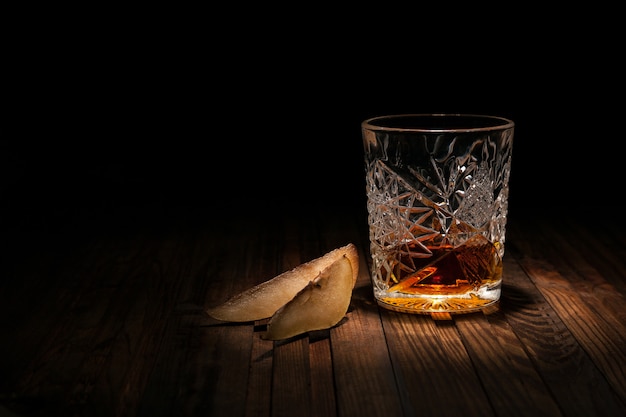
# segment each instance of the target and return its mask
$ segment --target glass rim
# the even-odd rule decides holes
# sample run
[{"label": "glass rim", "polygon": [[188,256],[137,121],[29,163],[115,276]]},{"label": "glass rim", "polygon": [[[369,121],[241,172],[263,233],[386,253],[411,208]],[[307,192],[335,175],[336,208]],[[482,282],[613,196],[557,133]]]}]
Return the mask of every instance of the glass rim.
[{"label": "glass rim", "polygon": [[[403,114],[399,113],[372,117],[365,120],[361,123],[362,128],[373,131],[440,133],[446,133],[492,131],[506,130],[514,127],[515,123],[510,119],[499,116],[482,114],[462,113],[409,113]],[[438,125],[433,123],[436,119],[449,122],[453,121],[457,123],[464,120],[468,124],[452,124],[449,126]],[[391,123],[400,121],[404,118],[403,125]]]}]

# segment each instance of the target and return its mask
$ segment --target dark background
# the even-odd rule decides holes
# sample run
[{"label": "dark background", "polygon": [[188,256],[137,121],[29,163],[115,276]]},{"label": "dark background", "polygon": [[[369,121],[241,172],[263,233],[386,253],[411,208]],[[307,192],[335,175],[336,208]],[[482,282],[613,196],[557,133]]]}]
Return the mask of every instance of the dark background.
[{"label": "dark background", "polygon": [[[511,118],[516,124],[510,194],[510,217],[536,215],[558,218],[561,213],[602,213],[619,204],[623,161],[622,117],[623,83],[617,54],[575,31],[550,32],[532,39],[523,36],[513,43],[492,33],[472,42],[456,35],[457,42],[438,42],[433,33],[389,33],[391,41],[379,40],[369,21],[337,36],[325,33],[323,24],[296,32],[297,20],[281,30],[263,25],[240,36],[180,25],[119,35],[117,26],[100,25],[101,31],[89,30],[89,20],[78,29],[56,31],[54,37],[38,36],[14,63],[18,91],[6,116],[16,126],[0,139],[2,223],[9,237],[28,231],[89,229],[99,224],[130,224],[145,217],[155,220],[192,213],[221,214],[261,213],[267,209],[294,212],[303,204],[339,205],[365,210],[364,174],[360,124],[367,117],[397,113],[484,113]],[[498,28],[512,36],[513,28]]]},{"label": "dark background", "polygon": [[[181,249],[196,229],[209,234],[214,226],[237,233],[248,222],[262,222],[268,211],[303,217],[323,209],[365,211],[365,185],[360,124],[365,118],[392,113],[475,113],[505,116],[516,122],[510,190],[510,221],[539,215],[557,222],[564,216],[609,229],[620,225],[624,159],[623,52],[621,13],[602,10],[593,14],[589,6],[572,17],[573,4],[553,12],[512,5],[470,14],[446,2],[439,12],[428,11],[425,4],[394,10],[387,17],[376,4],[368,17],[344,4],[342,17],[335,8],[321,10],[319,4],[234,3],[231,11],[222,3],[199,3],[201,9],[173,12],[171,4],[138,6],[97,4],[93,10],[72,4],[64,11],[62,5],[31,5],[22,18],[8,12],[3,49],[3,119],[0,148],[0,290],[7,297],[30,293],[22,287],[36,286],[17,313],[43,300],[41,292],[58,285],[60,303],[82,278],[64,274],[81,270],[79,255],[108,248],[102,259],[125,263],[126,249],[136,241],[140,252],[147,239],[163,239]],[[118,242],[122,243],[118,254],[110,252]],[[32,262],[46,263],[29,269]]]}]

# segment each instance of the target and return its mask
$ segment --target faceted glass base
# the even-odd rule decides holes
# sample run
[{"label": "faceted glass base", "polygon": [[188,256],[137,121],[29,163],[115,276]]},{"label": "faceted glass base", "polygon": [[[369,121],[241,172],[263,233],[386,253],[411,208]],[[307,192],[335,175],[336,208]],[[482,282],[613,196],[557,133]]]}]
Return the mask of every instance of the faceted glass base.
[{"label": "faceted glass base", "polygon": [[374,294],[378,304],[382,307],[390,310],[415,314],[427,314],[440,313],[459,314],[475,312],[490,309],[499,301],[501,292],[501,280],[499,283],[481,287],[478,291],[474,291],[461,295],[436,296],[428,295],[424,296],[420,295],[406,295],[406,294],[391,296],[387,293],[383,291],[375,290]]}]

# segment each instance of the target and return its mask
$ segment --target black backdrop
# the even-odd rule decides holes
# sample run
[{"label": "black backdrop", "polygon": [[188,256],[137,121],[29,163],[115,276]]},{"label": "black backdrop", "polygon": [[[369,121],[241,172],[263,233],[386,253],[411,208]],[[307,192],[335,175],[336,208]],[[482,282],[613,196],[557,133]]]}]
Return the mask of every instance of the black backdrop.
[{"label": "black backdrop", "polygon": [[616,129],[621,124],[603,97],[578,89],[573,97],[568,85],[552,90],[542,85],[525,86],[513,77],[490,84],[483,82],[473,85],[471,80],[454,80],[435,88],[417,74],[388,84],[383,80],[342,83],[331,78],[313,81],[324,85],[309,85],[310,80],[279,80],[260,86],[234,80],[235,86],[224,91],[220,79],[203,88],[192,83],[185,84],[182,92],[164,91],[156,84],[139,88],[131,84],[117,85],[114,93],[101,86],[88,86],[79,94],[64,94],[66,102],[50,99],[45,105],[54,110],[53,115],[28,120],[20,135],[3,138],[3,192],[21,193],[19,198],[32,199],[45,206],[60,198],[98,197],[98,188],[114,194],[126,192],[136,199],[160,192],[160,198],[172,203],[201,204],[244,195],[269,200],[309,194],[359,194],[364,192],[360,122],[368,117],[402,112],[461,112],[491,114],[512,118],[516,124],[511,185],[511,204],[519,207],[591,205],[612,202],[620,197],[615,185],[620,175],[622,142]]},{"label": "black backdrop", "polygon": [[181,207],[212,213],[272,207],[288,210],[308,201],[364,207],[364,177],[360,122],[368,117],[397,113],[481,113],[509,117],[516,122],[510,195],[511,215],[558,215],[566,211],[604,212],[619,205],[622,166],[621,109],[622,84],[612,57],[597,51],[553,54],[547,47],[527,55],[520,49],[504,49],[499,53],[469,50],[462,54],[427,59],[405,52],[404,59],[391,59],[392,53],[376,53],[338,42],[331,48],[257,43],[215,47],[197,41],[196,47],[128,45],[121,49],[105,48],[106,42],[43,56],[40,64],[25,72],[24,93],[13,104],[17,129],[1,138],[3,223],[14,229],[67,222],[90,211],[104,217],[129,206],[158,210]]}]

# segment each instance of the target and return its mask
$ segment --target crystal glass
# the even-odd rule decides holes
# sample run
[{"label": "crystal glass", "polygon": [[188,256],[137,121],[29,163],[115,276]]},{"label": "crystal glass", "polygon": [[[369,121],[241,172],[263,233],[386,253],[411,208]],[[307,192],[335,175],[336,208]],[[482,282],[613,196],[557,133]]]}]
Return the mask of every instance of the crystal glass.
[{"label": "crystal glass", "polygon": [[367,203],[371,259],[370,268],[374,297],[381,307],[403,312],[428,314],[473,312],[496,307],[500,297],[503,269],[502,260],[504,255],[514,122],[502,117],[467,114],[399,114],[371,118],[362,122],[362,133],[365,161]]}]

